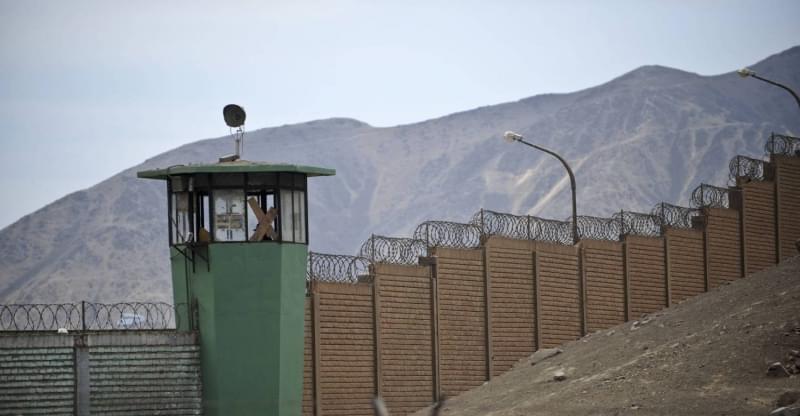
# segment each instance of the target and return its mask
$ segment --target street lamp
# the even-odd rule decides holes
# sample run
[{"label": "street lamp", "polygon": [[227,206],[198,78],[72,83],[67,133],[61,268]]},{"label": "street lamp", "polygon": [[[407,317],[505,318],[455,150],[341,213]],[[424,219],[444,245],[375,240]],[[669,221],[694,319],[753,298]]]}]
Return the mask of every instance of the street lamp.
[{"label": "street lamp", "polygon": [[511,131],[507,131],[504,135],[504,139],[509,142],[519,142],[526,145],[549,154],[558,159],[563,165],[567,171],[570,180],[572,195],[572,230],[573,244],[578,244],[579,238],[577,227],[577,215],[576,192],[576,184],[574,175],[570,167],[567,163],[561,156],[550,150],[534,144],[525,141],[523,136]]},{"label": "street lamp", "polygon": [[743,78],[752,77],[767,83],[781,88],[789,92],[793,96],[797,103],[800,108],[800,97],[789,87],[779,83],[762,77],[757,75],[756,72],[748,68],[742,68],[736,72]]}]

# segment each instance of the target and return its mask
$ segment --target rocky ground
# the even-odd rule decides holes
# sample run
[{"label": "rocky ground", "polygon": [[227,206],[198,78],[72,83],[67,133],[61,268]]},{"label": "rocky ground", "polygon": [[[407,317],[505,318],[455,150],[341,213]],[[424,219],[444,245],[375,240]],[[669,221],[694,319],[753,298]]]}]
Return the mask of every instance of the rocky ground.
[{"label": "rocky ground", "polygon": [[[800,257],[795,257],[774,268],[728,284],[672,307],[611,329],[592,334],[562,347],[560,353],[544,359],[542,352],[518,363],[515,369],[471,391],[446,401],[439,414],[443,416],[574,415],[768,415],[778,408],[800,400],[800,285]],[[800,409],[795,413],[784,408],[784,415],[800,415]],[[418,416],[431,414],[429,409],[417,413]]]}]

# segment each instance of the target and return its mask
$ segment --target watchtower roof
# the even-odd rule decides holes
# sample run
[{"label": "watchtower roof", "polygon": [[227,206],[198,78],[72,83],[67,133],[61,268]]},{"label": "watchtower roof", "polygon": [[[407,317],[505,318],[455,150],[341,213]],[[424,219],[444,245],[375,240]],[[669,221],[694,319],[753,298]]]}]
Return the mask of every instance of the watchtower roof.
[{"label": "watchtower roof", "polygon": [[227,173],[260,173],[283,172],[305,173],[308,177],[323,176],[332,176],[336,174],[335,169],[302,165],[260,162],[255,162],[243,160],[238,160],[230,162],[224,162],[209,164],[198,164],[176,165],[161,169],[146,170],[137,172],[137,177],[141,178],[166,180],[169,176],[179,175]]}]

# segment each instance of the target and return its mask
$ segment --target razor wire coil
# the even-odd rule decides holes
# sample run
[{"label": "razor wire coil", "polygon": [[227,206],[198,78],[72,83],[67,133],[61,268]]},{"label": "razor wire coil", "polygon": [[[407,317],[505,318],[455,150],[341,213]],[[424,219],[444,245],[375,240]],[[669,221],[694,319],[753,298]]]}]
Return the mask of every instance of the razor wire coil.
[{"label": "razor wire coil", "polygon": [[418,263],[419,257],[427,255],[427,247],[425,241],[409,238],[385,237],[387,236],[372,235],[369,239],[364,242],[361,247],[359,252],[359,256],[367,259],[373,263],[414,264]]},{"label": "razor wire coil", "polygon": [[360,281],[370,280],[370,265],[369,260],[363,257],[312,252],[309,252],[306,281],[313,281],[343,283],[357,283]]},{"label": "razor wire coil", "polygon": [[796,157],[800,157],[800,138],[791,136],[772,133],[765,144],[765,153],[767,156],[772,155],[779,155]]},{"label": "razor wire coil", "polygon": [[651,211],[651,215],[658,218],[661,225],[676,228],[680,228],[689,229],[694,228],[694,218],[702,214],[698,208],[684,207],[671,204],[665,202],[661,202],[653,207]]},{"label": "razor wire coil", "polygon": [[413,239],[424,241],[427,247],[473,248],[480,246],[482,233],[480,227],[469,223],[462,223],[443,221],[426,221],[417,226],[413,235]]},{"label": "razor wire coil", "polygon": [[63,329],[69,331],[113,330],[162,330],[175,329],[179,322],[180,313],[175,312],[186,308],[185,304],[173,305],[165,303],[133,302],[108,304],[104,303],[81,302],[79,303],[45,304],[16,304],[0,305],[0,331],[57,331]]},{"label": "razor wire coil", "polygon": [[621,235],[635,235],[649,237],[657,237],[661,236],[662,230],[662,224],[661,220],[658,216],[651,214],[627,211],[621,211],[613,215],[614,220],[618,223]]},{"label": "razor wire coil", "polygon": [[691,205],[695,208],[729,208],[730,204],[729,197],[729,189],[706,184],[701,184],[693,190],[691,197]]},{"label": "razor wire coil", "polygon": [[767,162],[763,160],[751,158],[746,156],[738,155],[731,159],[729,163],[729,175],[730,185],[735,186],[739,178],[745,178],[750,181],[764,181],[766,178],[767,166]]}]

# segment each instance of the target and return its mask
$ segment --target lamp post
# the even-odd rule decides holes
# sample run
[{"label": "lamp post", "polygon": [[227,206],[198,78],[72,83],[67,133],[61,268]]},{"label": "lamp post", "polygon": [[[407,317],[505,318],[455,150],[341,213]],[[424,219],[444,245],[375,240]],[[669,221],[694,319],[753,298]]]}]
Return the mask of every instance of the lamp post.
[{"label": "lamp post", "polygon": [[742,68],[736,72],[743,78],[752,77],[767,83],[781,88],[789,92],[793,96],[799,107],[800,107],[800,98],[792,89],[787,86],[771,80],[762,77],[756,74],[756,72],[748,68]]},{"label": "lamp post", "polygon": [[511,131],[507,131],[504,135],[505,140],[509,142],[519,142],[528,146],[544,152],[553,156],[561,162],[567,171],[570,180],[572,200],[572,232],[573,244],[578,244],[579,238],[577,227],[577,215],[576,192],[576,184],[574,175],[568,163],[558,154],[550,150],[529,142],[525,141],[523,136]]}]

